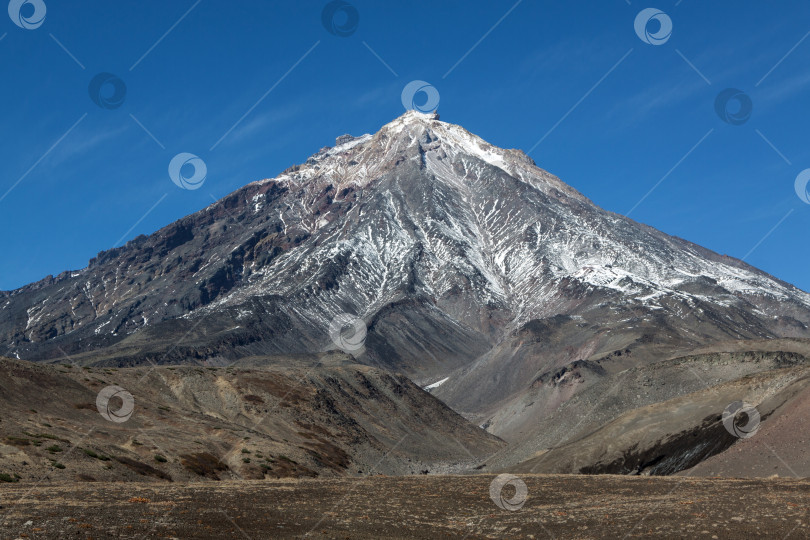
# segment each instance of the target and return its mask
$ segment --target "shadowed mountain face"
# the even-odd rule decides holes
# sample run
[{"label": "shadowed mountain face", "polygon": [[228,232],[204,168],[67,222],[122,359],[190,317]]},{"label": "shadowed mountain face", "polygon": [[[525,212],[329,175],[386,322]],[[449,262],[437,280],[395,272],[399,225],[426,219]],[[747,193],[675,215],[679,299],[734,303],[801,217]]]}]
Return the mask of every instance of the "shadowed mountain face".
[{"label": "shadowed mountain face", "polygon": [[515,404],[544,389],[555,390],[543,398],[545,415],[595,382],[721,341],[810,337],[810,295],[731,257],[723,256],[602,209],[552,175],[540,169],[522,152],[494,147],[460,127],[440,121],[437,116],[408,112],[373,135],[339,137],[336,143],[272,179],[251,183],[204,209],[153,233],[96,256],[85,269],[61,274],[0,295],[0,354],[28,360],[57,362],[66,355],[79,364],[109,366],[191,363],[220,365],[248,357],[316,353],[336,348],[329,336],[330,323],[341,313],[357,315],[369,328],[359,362],[403,372],[470,419],[485,423],[494,434],[521,438],[520,422],[532,420]]}]

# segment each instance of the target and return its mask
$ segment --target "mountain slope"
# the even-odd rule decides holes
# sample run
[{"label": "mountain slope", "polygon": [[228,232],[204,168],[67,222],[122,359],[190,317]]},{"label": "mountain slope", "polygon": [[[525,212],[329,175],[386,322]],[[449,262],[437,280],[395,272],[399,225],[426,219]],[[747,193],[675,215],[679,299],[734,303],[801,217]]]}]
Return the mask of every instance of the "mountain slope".
[{"label": "mountain slope", "polygon": [[[715,353],[688,356],[631,369],[597,381],[559,407],[549,406],[549,397],[566,386],[564,381],[555,382],[550,388],[538,388],[498,412],[507,425],[503,428],[512,444],[488,461],[488,466],[526,472],[567,472],[630,474],[669,474],[692,467],[707,458],[760,439],[759,433],[749,440],[735,438],[722,423],[722,412],[732,402],[743,401],[757,408],[763,433],[779,415],[796,424],[805,417],[791,412],[787,415],[775,414],[776,410],[810,389],[807,357],[796,352]],[[746,467],[762,474],[762,460],[760,456],[745,461],[729,459],[736,467],[740,476],[746,476]],[[807,460],[793,460],[780,473],[793,469],[807,475]],[[543,409],[545,414],[513,414],[526,406]],[[797,425],[792,438],[801,439],[808,433]],[[527,432],[534,427],[534,437],[521,438],[520,431]],[[536,425],[526,426],[530,416],[535,416]]]},{"label": "mountain slope", "polygon": [[[415,375],[433,376],[466,365],[533,321],[562,314],[597,326],[582,353],[615,350],[667,326],[670,339],[697,345],[717,338],[804,336],[810,315],[810,296],[739,261],[717,254],[601,209],[517,151],[499,149],[435,116],[409,112],[371,136],[340,138],[336,147],[325,149],[275,178],[250,184],[218,202],[147,237],[140,236],[123,247],[101,253],[86,267],[3,294],[0,327],[1,342],[20,358],[41,360],[71,354],[114,346],[123,352],[132,344],[134,362],[142,362],[146,354],[137,334],[148,334],[148,341],[185,333],[198,323],[204,331],[194,336],[196,358],[315,351],[333,347],[327,335],[330,322],[338,313],[349,312],[362,317],[370,327],[366,350],[370,361],[400,367]],[[614,343],[604,335],[609,327],[625,336]]]},{"label": "mountain slope", "polygon": [[[310,359],[311,363],[282,368],[229,367],[223,368],[178,367],[109,369],[61,365],[45,366],[0,358],[0,407],[4,413],[0,427],[0,473],[17,476],[24,482],[46,479],[53,481],[151,481],[355,476],[380,473],[400,475],[457,471],[468,467],[502,447],[505,443],[475,427],[402,376],[353,363],[340,353]],[[100,415],[96,395],[110,384],[123,387],[133,396],[134,408],[126,422],[112,423]]]}]

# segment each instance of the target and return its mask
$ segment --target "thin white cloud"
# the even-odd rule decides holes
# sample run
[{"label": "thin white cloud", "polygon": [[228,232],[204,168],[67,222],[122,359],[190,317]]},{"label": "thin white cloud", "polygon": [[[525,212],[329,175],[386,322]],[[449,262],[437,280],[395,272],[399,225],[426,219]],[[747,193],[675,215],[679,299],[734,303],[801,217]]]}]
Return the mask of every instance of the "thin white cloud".
[{"label": "thin white cloud", "polygon": [[74,159],[79,156],[85,155],[114,140],[133,128],[128,122],[123,121],[114,127],[105,129],[100,131],[92,131],[85,126],[79,129],[62,143],[55,151],[49,162],[51,167],[55,166],[69,159]]},{"label": "thin white cloud", "polygon": [[273,126],[276,126],[292,119],[300,117],[304,107],[299,103],[285,105],[257,115],[239,127],[220,143],[223,146],[231,146],[247,142],[255,142],[256,137]]},{"label": "thin white cloud", "polygon": [[777,105],[786,100],[806,91],[810,84],[810,72],[803,72],[777,82],[775,81],[771,84],[759,89],[754,93],[758,104],[761,104],[762,108],[768,108]]}]

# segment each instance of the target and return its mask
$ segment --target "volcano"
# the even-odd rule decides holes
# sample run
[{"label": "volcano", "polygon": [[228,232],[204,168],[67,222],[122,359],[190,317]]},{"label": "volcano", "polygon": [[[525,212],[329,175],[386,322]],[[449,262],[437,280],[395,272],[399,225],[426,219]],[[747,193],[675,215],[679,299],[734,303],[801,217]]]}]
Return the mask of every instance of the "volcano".
[{"label": "volcano", "polygon": [[[69,271],[0,295],[0,346],[17,359],[57,364],[67,356],[77,364],[100,367],[189,364],[223,366],[259,358],[267,364],[343,348],[361,364],[401,373],[472,421],[513,444],[499,462],[507,468],[574,438],[591,434],[623,415],[753,373],[802,366],[810,331],[810,295],[735,258],[719,254],[601,208],[518,150],[497,148],[459,126],[441,121],[438,115],[409,111],[372,135],[344,136],[276,177],[250,183],[204,209],[93,258],[85,269]],[[582,465],[552,458],[555,469],[618,471],[625,466],[589,453]],[[344,341],[334,322],[349,320],[360,336]],[[684,431],[706,419],[685,415]],[[660,470],[672,473],[694,464],[694,460]],[[609,407],[598,404],[613,392],[618,396]]]}]

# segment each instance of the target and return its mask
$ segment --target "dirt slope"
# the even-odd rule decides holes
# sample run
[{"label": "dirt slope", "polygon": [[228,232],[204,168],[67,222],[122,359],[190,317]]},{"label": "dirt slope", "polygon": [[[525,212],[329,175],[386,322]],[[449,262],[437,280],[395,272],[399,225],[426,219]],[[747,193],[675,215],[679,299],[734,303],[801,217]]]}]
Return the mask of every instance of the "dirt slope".
[{"label": "dirt slope", "polygon": [[[565,442],[536,452],[532,457],[506,469],[521,472],[605,473],[624,474],[671,474],[683,471],[688,475],[769,476],[773,474],[806,476],[810,474],[810,460],[803,451],[808,432],[806,406],[810,400],[810,369],[803,358],[769,353],[748,366],[750,373],[728,381],[705,385],[696,391],[638,407],[613,418],[595,412],[595,419],[604,421],[601,425],[585,421],[591,430],[571,437]],[[759,415],[758,428],[750,438],[734,436],[723,423],[723,410],[738,400],[755,407]],[[678,366],[688,365],[701,380],[714,382],[723,369],[716,362],[725,355],[707,355],[715,358],[714,365],[704,356],[681,359],[660,366],[673,374]],[[744,372],[745,365],[736,354],[727,359],[726,367]],[[490,461],[494,465],[516,455],[516,448],[510,448]],[[640,391],[632,383],[616,390],[618,399],[630,392]],[[778,365],[795,363],[792,367],[773,368]],[[647,381],[661,381],[648,375]],[[737,419],[746,424],[747,417]]]},{"label": "dirt slope", "polygon": [[[471,466],[504,445],[500,440],[469,423],[401,375],[351,363],[340,357],[324,357],[311,367],[235,368],[176,367],[105,369],[39,365],[0,359],[0,472],[6,480],[25,482],[114,480],[143,481],[246,479],[356,475],[371,472],[402,474],[459,470]],[[131,394],[135,408],[125,422],[108,421],[100,413],[96,397],[111,384],[121,387]],[[125,400],[113,396],[108,411],[119,412]]]}]

